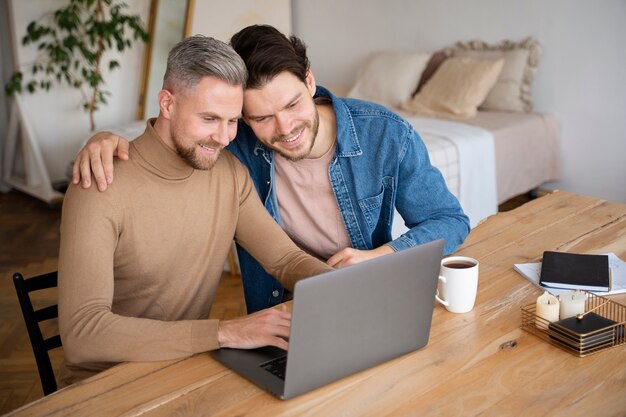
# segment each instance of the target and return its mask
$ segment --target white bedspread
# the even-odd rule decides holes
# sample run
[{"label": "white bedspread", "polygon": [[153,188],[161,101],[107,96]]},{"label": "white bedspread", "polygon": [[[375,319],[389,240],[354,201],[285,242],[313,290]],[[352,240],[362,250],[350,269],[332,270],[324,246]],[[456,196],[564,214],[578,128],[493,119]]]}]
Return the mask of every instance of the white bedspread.
[{"label": "white bedspread", "polygon": [[[494,139],[493,135],[488,131],[481,128],[457,122],[438,119],[402,115],[410,123],[420,135],[431,153],[431,143],[439,143],[436,147],[440,148],[441,141],[449,141],[451,145],[455,147],[458,153],[458,184],[450,183],[449,188],[457,197],[463,209],[470,219],[470,224],[473,228],[483,219],[497,212],[497,196]],[[407,230],[400,215],[396,212],[392,229],[392,234],[395,239]],[[442,171],[445,179],[450,167],[438,166],[438,158],[433,157],[431,163]]]}]

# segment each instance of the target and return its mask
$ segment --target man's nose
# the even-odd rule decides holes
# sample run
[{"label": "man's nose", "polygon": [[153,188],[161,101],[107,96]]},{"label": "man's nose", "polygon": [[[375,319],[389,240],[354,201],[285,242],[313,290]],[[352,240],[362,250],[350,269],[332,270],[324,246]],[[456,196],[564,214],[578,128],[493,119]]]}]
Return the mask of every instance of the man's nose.
[{"label": "man's nose", "polygon": [[223,122],[225,123],[220,123],[220,125],[217,131],[214,136],[214,140],[220,144],[221,145],[225,147],[230,143],[230,132],[228,124],[228,122]]},{"label": "man's nose", "polygon": [[293,129],[293,125],[291,117],[280,115],[276,115],[276,125],[277,133],[282,136],[286,136],[292,134]]}]

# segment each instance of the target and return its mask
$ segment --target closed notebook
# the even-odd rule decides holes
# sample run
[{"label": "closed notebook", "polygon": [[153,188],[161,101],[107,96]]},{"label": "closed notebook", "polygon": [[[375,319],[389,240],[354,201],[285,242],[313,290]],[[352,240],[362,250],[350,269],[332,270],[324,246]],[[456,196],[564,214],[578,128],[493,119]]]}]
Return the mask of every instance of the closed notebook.
[{"label": "closed notebook", "polygon": [[576,289],[592,291],[610,291],[611,287],[611,278],[608,257],[607,255],[601,255],[579,254],[549,251],[545,251],[543,255],[540,278],[541,285],[549,287],[568,289]]}]

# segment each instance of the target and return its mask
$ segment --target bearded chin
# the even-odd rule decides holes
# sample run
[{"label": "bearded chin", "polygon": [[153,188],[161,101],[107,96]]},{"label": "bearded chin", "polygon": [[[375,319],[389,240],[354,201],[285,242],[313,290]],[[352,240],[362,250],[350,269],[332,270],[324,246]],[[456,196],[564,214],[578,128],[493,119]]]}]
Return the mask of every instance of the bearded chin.
[{"label": "bearded chin", "polygon": [[172,131],[171,134],[172,139],[177,155],[182,159],[190,166],[195,169],[200,170],[211,170],[216,163],[219,153],[212,159],[208,158],[204,159],[198,157],[196,151],[197,145],[192,145],[192,147],[184,147],[175,132]]},{"label": "bearded chin", "polygon": [[311,132],[311,140],[307,150],[297,155],[288,154],[278,147],[273,149],[286,159],[295,162],[307,158],[310,154],[315,142],[318,133],[319,127],[319,114],[316,107],[315,109],[315,117],[312,124],[305,123],[305,127],[309,127]]}]

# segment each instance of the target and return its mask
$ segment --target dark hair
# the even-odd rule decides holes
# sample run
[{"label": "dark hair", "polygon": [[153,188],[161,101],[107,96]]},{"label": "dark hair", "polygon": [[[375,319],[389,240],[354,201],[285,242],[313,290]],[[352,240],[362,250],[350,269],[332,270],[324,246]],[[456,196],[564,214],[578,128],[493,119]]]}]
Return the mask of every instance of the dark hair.
[{"label": "dark hair", "polygon": [[201,35],[195,35],[185,39],[174,46],[169,53],[164,78],[164,88],[175,89],[187,89],[195,87],[204,76],[213,76],[232,85],[246,85],[247,73],[244,62],[231,46],[219,40]]},{"label": "dark hair", "polygon": [[306,77],[311,65],[306,55],[306,45],[298,38],[294,36],[287,37],[275,28],[269,25],[250,25],[232,36],[230,42],[235,51],[241,56],[245,63],[248,71],[248,80],[246,88],[260,88],[284,71],[290,72],[303,82],[306,82]]}]

